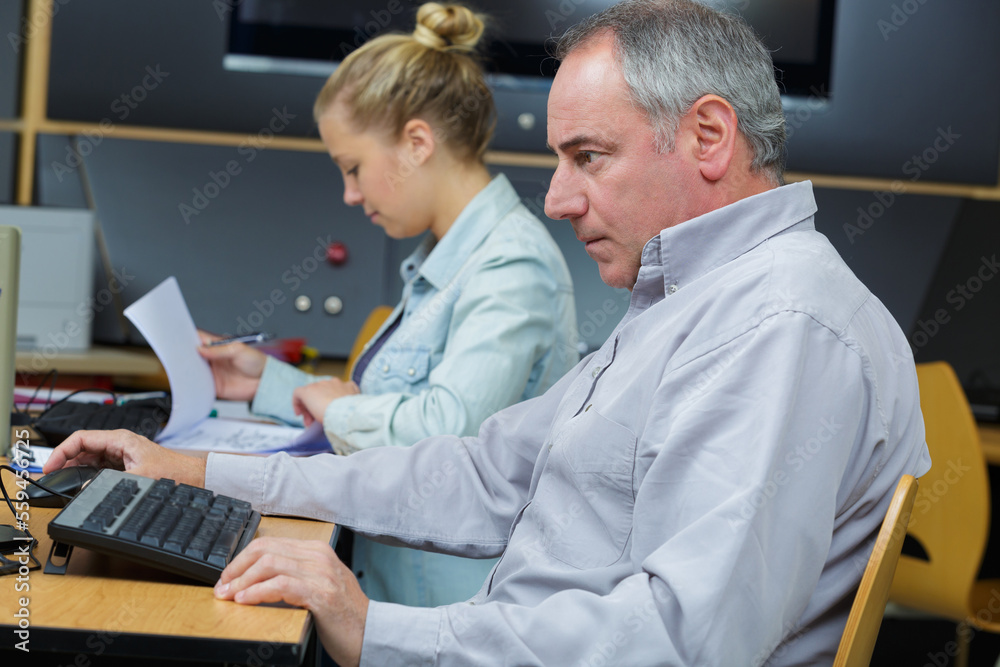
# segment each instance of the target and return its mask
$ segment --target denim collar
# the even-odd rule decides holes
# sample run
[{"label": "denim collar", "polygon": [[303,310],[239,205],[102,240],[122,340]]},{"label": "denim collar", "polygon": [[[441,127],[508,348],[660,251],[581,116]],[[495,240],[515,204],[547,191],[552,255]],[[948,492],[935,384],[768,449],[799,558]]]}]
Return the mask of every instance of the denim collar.
[{"label": "denim collar", "polygon": [[499,174],[469,202],[441,240],[437,240],[429,233],[414,252],[403,261],[400,270],[403,280],[407,282],[420,275],[438,290],[442,290],[455,276],[468,258],[496,226],[521,200],[505,175]]}]

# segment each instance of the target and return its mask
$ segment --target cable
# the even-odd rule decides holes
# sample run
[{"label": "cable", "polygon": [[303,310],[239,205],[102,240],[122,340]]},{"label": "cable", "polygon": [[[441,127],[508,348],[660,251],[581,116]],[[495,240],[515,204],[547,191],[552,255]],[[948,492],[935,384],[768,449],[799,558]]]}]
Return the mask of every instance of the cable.
[{"label": "cable", "polygon": [[36,387],[31,397],[28,402],[21,411],[22,414],[27,414],[38,395],[39,392],[44,385],[48,382],[50,377],[52,378],[50,387],[49,388],[49,396],[47,402],[51,403],[52,392],[54,391],[58,376],[58,371],[55,369],[51,369],[42,379]]},{"label": "cable", "polygon": [[[6,464],[0,464],[0,470],[6,470],[11,472],[22,479],[42,489],[47,492],[70,500],[73,496],[56,491],[33,479],[21,476],[21,471],[14,467]],[[9,496],[0,474],[0,491],[9,508],[14,516],[16,521],[17,515],[14,505]],[[25,533],[31,536],[30,532],[24,527]]]},{"label": "cable", "polygon": [[[41,418],[58,405],[67,401],[72,397],[80,393],[93,392],[105,392],[111,395],[113,402],[117,402],[118,396],[114,391],[102,388],[86,388],[73,391],[62,398],[49,404],[48,408],[39,414],[37,418]],[[60,419],[67,419],[72,418],[72,415],[65,415]],[[50,422],[59,420],[59,417],[49,419]]]}]

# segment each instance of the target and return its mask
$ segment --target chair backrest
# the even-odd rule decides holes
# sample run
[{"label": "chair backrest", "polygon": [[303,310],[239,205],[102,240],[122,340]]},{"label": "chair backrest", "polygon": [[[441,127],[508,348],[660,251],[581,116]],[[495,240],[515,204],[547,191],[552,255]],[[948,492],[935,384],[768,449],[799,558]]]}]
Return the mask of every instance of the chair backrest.
[{"label": "chair backrest", "polygon": [[968,617],[970,591],[978,573],[989,533],[990,509],[989,481],[976,427],[968,402],[952,368],[945,362],[917,364],[921,407],[932,464],[930,471],[922,477],[908,532],[926,551],[928,560],[906,555],[901,556],[890,593],[890,600],[901,605],[958,621]]},{"label": "chair backrest", "polygon": [[389,306],[381,305],[374,308],[367,317],[354,341],[346,363],[345,372],[342,379],[349,382],[356,363],[365,345],[375,334],[394,309]]},{"label": "chair backrest", "polygon": [[897,486],[865,569],[843,633],[834,663],[834,667],[865,667],[869,664],[880,626],[912,508],[917,492],[917,480],[912,476],[904,474]]}]

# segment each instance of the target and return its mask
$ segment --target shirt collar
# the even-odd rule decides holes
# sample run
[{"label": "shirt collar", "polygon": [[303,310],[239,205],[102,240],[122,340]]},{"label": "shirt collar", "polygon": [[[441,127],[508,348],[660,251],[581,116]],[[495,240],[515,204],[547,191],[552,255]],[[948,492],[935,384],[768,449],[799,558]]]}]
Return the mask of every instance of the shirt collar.
[{"label": "shirt collar", "polygon": [[662,273],[662,288],[668,296],[717,267],[727,263],[772,237],[802,223],[809,229],[814,229],[812,218],[817,209],[810,181],[804,181],[766,191],[663,230],[646,244],[643,249],[639,283],[652,278],[650,268],[660,267],[656,274]]},{"label": "shirt collar", "polygon": [[469,255],[520,200],[516,192],[505,175],[499,174],[469,202],[441,240],[436,240],[430,233],[411,255],[404,260],[400,269],[401,276],[407,283],[419,274],[439,290],[444,288],[457,273]]}]

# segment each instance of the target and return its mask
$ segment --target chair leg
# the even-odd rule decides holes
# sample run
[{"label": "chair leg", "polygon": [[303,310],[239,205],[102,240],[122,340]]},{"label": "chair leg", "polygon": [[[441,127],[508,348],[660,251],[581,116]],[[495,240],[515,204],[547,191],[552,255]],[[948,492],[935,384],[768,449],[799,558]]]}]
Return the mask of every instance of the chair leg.
[{"label": "chair leg", "polygon": [[971,637],[974,631],[969,625],[964,622],[956,625],[956,636],[957,650],[954,662],[954,667],[968,667]]}]

